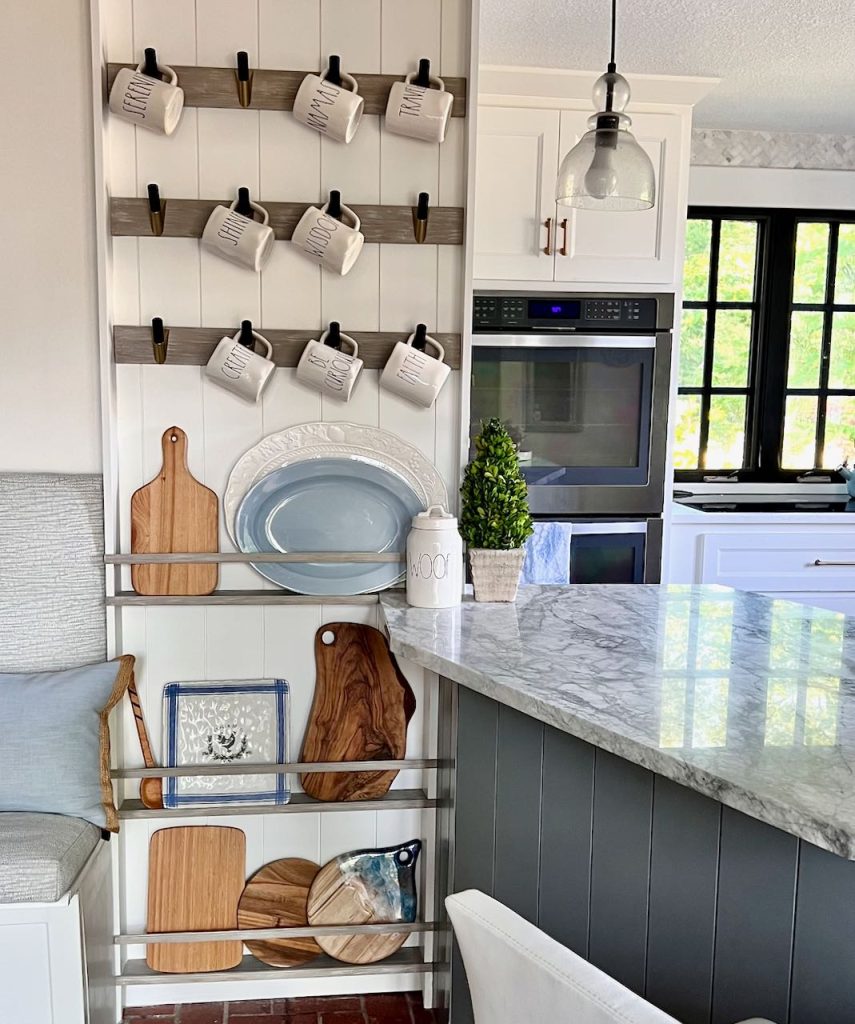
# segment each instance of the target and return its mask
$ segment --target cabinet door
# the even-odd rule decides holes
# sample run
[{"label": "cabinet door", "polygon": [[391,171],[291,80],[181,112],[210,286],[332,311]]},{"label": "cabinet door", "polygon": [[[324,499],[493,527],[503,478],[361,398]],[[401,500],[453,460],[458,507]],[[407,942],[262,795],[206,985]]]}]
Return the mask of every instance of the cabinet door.
[{"label": "cabinet door", "polygon": [[[656,201],[652,210],[640,212],[605,212],[576,210],[561,206],[557,208],[559,229],[558,234],[555,279],[560,281],[599,282],[638,284],[671,283],[675,277],[675,260],[681,188],[680,175],[680,149],[682,121],[678,115],[650,113],[632,114],[632,130],[636,139],[651,158],[656,176]],[[560,120],[560,147],[559,162],[586,131],[589,112],[563,111]],[[566,246],[564,221],[566,217]]]},{"label": "cabinet door", "polygon": [[554,193],[557,172],[559,111],[485,107],[479,111],[475,209],[475,277],[479,279],[552,281],[554,272],[553,248],[546,254],[548,218],[554,233],[555,202]]}]

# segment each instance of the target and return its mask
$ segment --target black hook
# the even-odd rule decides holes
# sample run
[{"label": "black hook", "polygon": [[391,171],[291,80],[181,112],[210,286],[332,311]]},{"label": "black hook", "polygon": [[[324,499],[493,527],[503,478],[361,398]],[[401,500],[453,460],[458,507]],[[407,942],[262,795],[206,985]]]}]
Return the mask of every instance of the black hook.
[{"label": "black hook", "polygon": [[152,345],[155,363],[162,364],[166,362],[168,341],[168,331],[164,330],[163,320],[158,317],[152,319],[151,323],[152,337]]},{"label": "black hook", "polygon": [[427,332],[427,328],[425,324],[419,323],[416,328],[415,335],[413,340],[412,347],[420,351],[424,351],[426,346]]},{"label": "black hook", "polygon": [[327,335],[324,341],[325,345],[338,349],[342,348],[341,347],[340,323],[336,321],[331,321],[329,324]]},{"label": "black hook", "polygon": [[430,88],[430,59],[422,58],[419,62],[419,67],[417,75],[414,80],[414,84],[425,88]]},{"label": "black hook", "polygon": [[254,217],[254,211],[250,199],[250,189],[241,186],[238,190],[238,197],[235,212],[236,212],[250,219]]},{"label": "black hook", "polygon": [[253,326],[251,320],[243,320],[241,323],[240,335],[238,340],[241,345],[251,350],[254,350],[255,340],[253,336]]},{"label": "black hook", "polygon": [[332,189],[329,193],[329,199],[326,214],[336,220],[340,220],[342,216],[341,197],[340,191]]},{"label": "black hook", "polygon": [[249,54],[245,51],[238,51],[236,57],[237,62],[236,73],[238,97],[240,105],[245,108],[249,106],[251,101],[252,81],[252,73],[249,66]]},{"label": "black hook", "polygon": [[328,81],[337,86],[341,86],[342,82],[341,75],[340,55],[330,55],[328,61],[328,69],[324,77],[326,81]]},{"label": "black hook", "polygon": [[143,72],[146,76],[154,78],[158,80],[162,80],[162,76],[159,70],[158,65],[156,51],[152,46],[144,49],[144,63]]},{"label": "black hook", "polygon": [[419,193],[417,206],[413,208],[413,222],[414,234],[416,242],[420,244],[426,241],[428,225],[430,195],[425,192]]},{"label": "black hook", "polygon": [[153,234],[157,236],[162,235],[164,227],[165,209],[166,201],[161,198],[158,185],[150,182],[147,187],[150,226]]}]

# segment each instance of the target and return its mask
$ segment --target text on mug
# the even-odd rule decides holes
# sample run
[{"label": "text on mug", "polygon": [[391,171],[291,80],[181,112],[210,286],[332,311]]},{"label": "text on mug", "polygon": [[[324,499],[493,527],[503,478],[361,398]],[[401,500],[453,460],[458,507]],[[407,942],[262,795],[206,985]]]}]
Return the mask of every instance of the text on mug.
[{"label": "text on mug", "polygon": [[326,133],[329,125],[329,114],[322,109],[322,105],[333,106],[341,92],[339,88],[329,83],[324,82],[316,90],[306,116],[306,124],[322,133]]},{"label": "text on mug", "polygon": [[125,91],[122,102],[122,108],[125,112],[136,115],[144,119],[146,114],[148,100],[154,88],[156,82],[137,72],[130,80]]}]

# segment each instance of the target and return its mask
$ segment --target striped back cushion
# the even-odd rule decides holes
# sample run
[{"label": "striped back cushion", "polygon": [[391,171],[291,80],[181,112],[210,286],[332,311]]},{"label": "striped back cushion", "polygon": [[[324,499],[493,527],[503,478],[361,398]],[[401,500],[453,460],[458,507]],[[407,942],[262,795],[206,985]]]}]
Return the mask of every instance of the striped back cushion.
[{"label": "striped back cushion", "polygon": [[106,629],[104,594],[102,477],[98,475],[0,473],[0,672],[26,672],[63,669],[104,660],[106,653]]}]

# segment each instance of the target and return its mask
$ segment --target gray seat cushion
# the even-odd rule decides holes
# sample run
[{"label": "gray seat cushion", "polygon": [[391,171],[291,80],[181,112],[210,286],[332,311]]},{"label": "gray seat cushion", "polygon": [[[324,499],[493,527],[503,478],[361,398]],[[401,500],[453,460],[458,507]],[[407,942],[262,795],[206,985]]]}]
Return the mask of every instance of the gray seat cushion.
[{"label": "gray seat cushion", "polygon": [[100,840],[101,833],[98,827],[81,819],[54,814],[27,812],[0,812],[0,903],[35,902],[54,902],[66,893]]}]

